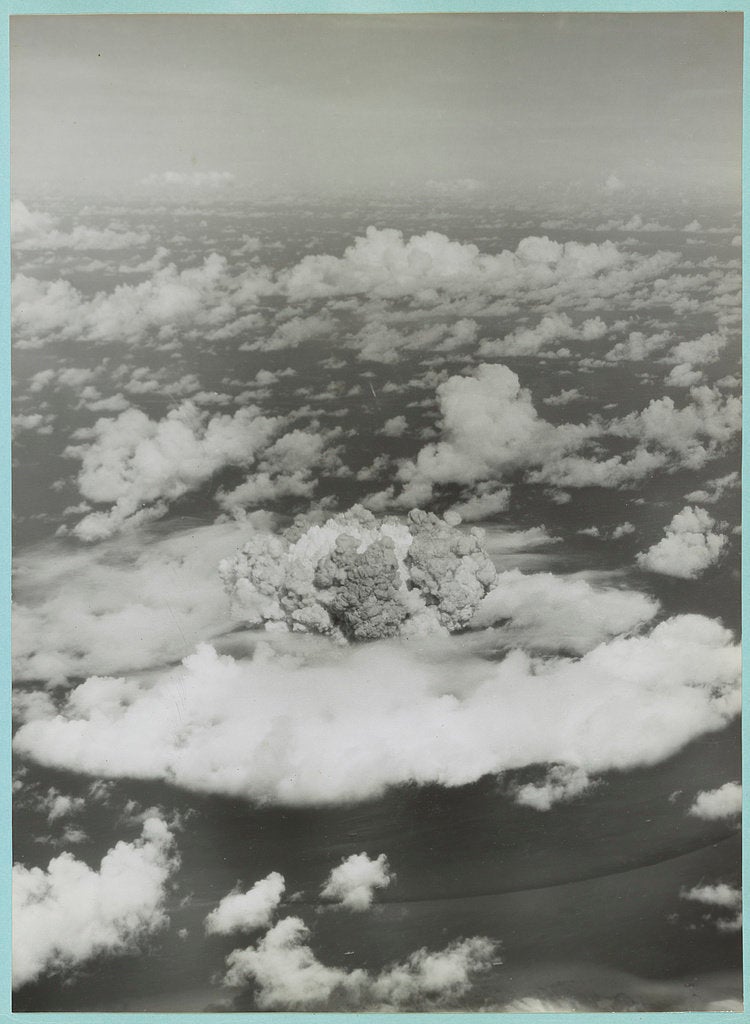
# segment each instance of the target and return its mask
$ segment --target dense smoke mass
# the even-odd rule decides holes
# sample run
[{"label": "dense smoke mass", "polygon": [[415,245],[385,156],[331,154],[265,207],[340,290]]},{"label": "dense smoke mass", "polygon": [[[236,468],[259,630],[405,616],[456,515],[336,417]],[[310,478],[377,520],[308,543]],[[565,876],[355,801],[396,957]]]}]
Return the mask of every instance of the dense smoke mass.
[{"label": "dense smoke mass", "polygon": [[404,523],[391,516],[380,521],[368,510],[357,504],[348,511],[305,529],[296,524],[280,537],[257,531],[232,559],[223,560],[218,571],[231,598],[234,617],[253,625],[265,624],[266,628],[320,633],[342,641],[360,641],[437,632],[456,632],[468,626],[478,605],[496,581],[496,570],[483,546],[481,530],[460,531],[456,515],[442,520],[434,514],[413,508]]}]

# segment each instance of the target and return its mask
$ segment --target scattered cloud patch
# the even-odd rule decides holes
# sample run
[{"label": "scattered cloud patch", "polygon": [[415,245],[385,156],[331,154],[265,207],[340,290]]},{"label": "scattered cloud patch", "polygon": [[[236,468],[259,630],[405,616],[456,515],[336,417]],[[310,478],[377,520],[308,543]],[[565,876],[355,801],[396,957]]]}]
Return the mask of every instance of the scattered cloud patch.
[{"label": "scattered cloud patch", "polygon": [[393,965],[374,975],[361,969],[351,970],[323,965],[309,945],[310,931],[300,918],[289,917],[277,923],[254,947],[234,950],[228,957],[224,985],[231,987],[244,987],[252,982],[255,986],[258,1009],[318,1010],[326,1008],[384,1012],[401,1009],[435,1010],[449,1006],[468,992],[475,976],[490,969],[497,956],[497,942],[483,937],[476,937],[455,942],[440,951],[417,950],[402,963]]},{"label": "scattered cloud patch", "polygon": [[724,818],[734,818],[742,813],[742,786],[737,782],[728,782],[717,789],[699,792],[688,811],[689,815],[706,820],[716,820]]},{"label": "scattered cloud patch", "polygon": [[562,802],[569,802],[592,788],[596,784],[581,767],[562,764],[550,767],[541,783],[529,783],[515,787],[512,791],[516,803],[542,812],[550,810],[553,805]]},{"label": "scattered cloud patch", "polygon": [[241,408],[234,415],[218,414],[209,418],[188,400],[159,420],[153,420],[140,410],[131,407],[114,419],[100,418],[92,428],[87,443],[67,447],[66,454],[82,462],[77,480],[80,493],[91,502],[112,505],[107,511],[94,511],[77,523],[71,532],[81,540],[90,542],[105,539],[124,527],[164,516],[170,502],[210,480],[213,475],[225,466],[247,466],[254,462],[259,451],[278,433],[283,422],[279,417],[264,417],[256,407]]},{"label": "scattered cloud patch", "polygon": [[222,898],[218,906],[209,913],[204,921],[207,934],[229,935],[235,932],[252,931],[268,927],[285,891],[285,879],[279,872],[272,872],[265,878],[260,880],[244,893],[237,889]]},{"label": "scattered cloud patch", "polygon": [[715,521],[705,510],[696,506],[686,506],[675,515],[666,529],[664,537],[645,552],[636,554],[636,561],[641,568],[647,571],[684,579],[694,579],[718,562],[727,541],[726,535],[714,531]]},{"label": "scattered cloud patch", "polygon": [[353,911],[363,911],[370,907],[374,897],[375,890],[389,887],[393,877],[385,853],[372,860],[365,852],[351,855],[331,871],[321,891],[322,898],[336,903]]},{"label": "scattered cloud patch", "polygon": [[131,843],[119,842],[104,855],[97,871],[66,852],[51,860],[46,870],[16,864],[13,868],[13,987],[18,988],[50,972],[66,972],[96,956],[122,954],[137,950],[140,939],[163,927],[167,921],[164,904],[168,881],[178,864],[171,833],[162,819],[151,817],[144,822],[142,836]]}]

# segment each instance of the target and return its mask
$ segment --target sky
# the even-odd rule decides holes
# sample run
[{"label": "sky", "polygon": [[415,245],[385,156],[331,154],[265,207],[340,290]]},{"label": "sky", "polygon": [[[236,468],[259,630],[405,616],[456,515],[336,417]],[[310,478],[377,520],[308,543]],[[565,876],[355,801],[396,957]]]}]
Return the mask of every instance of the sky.
[{"label": "sky", "polygon": [[609,179],[636,187],[720,191],[738,188],[740,164],[742,17],[739,13],[642,14],[499,14],[467,15],[164,15],[16,16],[11,19],[12,181],[17,194],[52,186],[72,192],[130,191],[152,175],[218,172],[233,176],[237,185],[263,193],[271,189],[416,188],[428,181],[465,180],[509,187],[589,186]]}]

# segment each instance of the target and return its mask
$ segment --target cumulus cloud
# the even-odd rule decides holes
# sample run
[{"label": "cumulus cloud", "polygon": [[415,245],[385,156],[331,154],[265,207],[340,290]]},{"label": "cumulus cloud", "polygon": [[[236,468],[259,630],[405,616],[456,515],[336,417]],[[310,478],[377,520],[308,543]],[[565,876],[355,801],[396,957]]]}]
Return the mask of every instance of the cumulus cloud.
[{"label": "cumulus cloud", "polygon": [[339,326],[336,320],[325,312],[306,316],[294,316],[280,324],[269,337],[252,342],[245,342],[240,347],[240,351],[273,351],[286,348],[295,348],[310,341],[322,339],[331,335]]},{"label": "cumulus cloud", "polygon": [[[609,240],[601,243],[556,242],[545,236],[523,238],[515,250],[492,255],[481,253],[476,246],[454,241],[434,231],[406,239],[398,230],[370,228],[338,257],[327,254],[308,255],[291,267],[277,272],[254,263],[232,274],[227,259],[213,251],[201,266],[179,269],[161,254],[148,279],[87,297],[64,278],[44,282],[22,273],[15,276],[12,292],[14,344],[23,348],[64,340],[176,343],[230,338],[263,324],[257,305],[263,296],[278,295],[290,303],[291,318],[269,336],[246,342],[244,347],[275,348],[298,344],[329,332],[329,312],[294,313],[294,306],[311,300],[365,296],[364,324],[345,342],[363,358],[392,363],[403,349],[453,352],[473,343],[478,329],[472,313],[516,313],[519,302],[566,302],[578,307],[608,301],[669,273],[678,258],[674,253],[657,252],[649,256],[621,250]],[[405,333],[388,322],[380,305],[409,296],[420,312],[448,318]],[[582,341],[598,339],[605,326],[594,316],[571,328]],[[200,183],[186,175],[175,174],[161,184],[168,190]],[[518,338],[508,345],[527,344]]]},{"label": "cumulus cloud", "polygon": [[[701,904],[720,911],[720,916],[709,918],[718,931],[728,933],[739,931],[742,926],[742,894],[740,889],[724,882],[713,884],[697,885],[688,890],[682,890],[680,894],[681,898]],[[733,912],[733,916],[726,916],[726,911]]]},{"label": "cumulus cloud", "polygon": [[648,359],[657,351],[664,348],[671,338],[670,332],[663,332],[650,335],[646,335],[641,332],[634,331],[629,333],[627,339],[617,343],[603,358],[609,362],[630,361],[643,361]]},{"label": "cumulus cloud", "polygon": [[[741,425],[740,400],[708,387],[691,388],[689,404],[679,409],[669,397],[654,400],[644,409],[607,422],[595,416],[586,423],[553,425],[539,416],[529,391],[521,386],[518,376],[503,364],[481,364],[468,375],[451,377],[437,386],[440,439],[422,448],[414,460],[402,460],[397,475],[402,490],[398,495],[394,486],[367,499],[372,507],[403,506],[428,503],[436,487],[452,483],[467,485],[480,481],[506,482],[513,474],[524,473],[527,482],[550,484],[559,487],[628,487],[659,469],[698,468],[723,453],[736,437]],[[600,455],[601,445],[608,437],[630,439],[634,446],[624,454]]]},{"label": "cumulus cloud", "polygon": [[407,428],[407,423],[406,418],[402,415],[387,419],[383,426],[383,432],[386,436],[393,437],[399,437],[403,435]]},{"label": "cumulus cloud", "polygon": [[46,282],[21,273],[14,276],[11,289],[13,343],[22,348],[38,347],[48,343],[68,340],[97,342],[140,343],[147,341],[168,342],[211,339],[242,329],[242,317],[255,309],[259,294],[273,290],[268,273],[261,268],[253,268],[232,276],[225,257],[212,252],[200,266],[179,270],[171,263],[157,270],[152,276],[137,284],[120,284],[111,292],[101,291],[89,298],[63,278]]},{"label": "cumulus cloud", "polygon": [[496,255],[482,254],[475,245],[454,241],[437,232],[431,231],[405,239],[401,232],[390,228],[380,229],[371,226],[346,249],[342,257],[327,255],[310,255],[279,275],[279,285],[293,302],[342,295],[363,294],[379,298],[395,298],[413,294],[429,304],[443,296],[485,295],[489,297],[533,293],[543,295],[545,290],[615,294],[631,276],[653,275],[657,266],[663,268],[671,264],[673,255],[660,253],[654,258],[634,257],[623,252],[611,242],[583,244],[573,241],[558,243],[545,236],[523,238],[513,252],[505,250]]},{"label": "cumulus cloud", "polygon": [[320,892],[322,897],[354,911],[362,911],[368,909],[372,903],[375,889],[385,888],[389,886],[393,878],[385,853],[374,859],[369,858],[366,851],[343,859],[341,864],[332,869]]},{"label": "cumulus cloud", "polygon": [[68,446],[66,455],[80,459],[82,465],[76,480],[81,494],[91,502],[112,505],[107,511],[95,511],[84,517],[73,529],[73,534],[83,541],[97,541],[110,536],[124,526],[163,516],[168,503],[210,480],[216,472],[226,466],[246,467],[254,462],[259,451],[278,433],[283,421],[280,417],[264,417],[256,407],[241,408],[234,415],[218,414],[209,418],[188,400],[159,420],[153,420],[140,410],[131,407],[113,419],[103,418],[96,421],[85,444]]},{"label": "cumulus cloud", "polygon": [[170,831],[161,819],[152,816],[144,822],[141,837],[131,843],[119,842],[104,855],[97,871],[66,852],[51,860],[46,870],[17,864],[13,868],[13,987],[17,988],[35,980],[45,973],[69,970],[96,956],[122,954],[136,950],[141,939],[163,927],[167,921],[164,904],[168,881],[178,864]]},{"label": "cumulus cloud", "polygon": [[254,470],[241,484],[229,491],[220,488],[216,496],[217,503],[226,510],[259,506],[287,496],[310,497],[314,492],[320,474],[338,475],[345,471],[336,444],[342,433],[340,428],[323,429],[317,421],[312,421],[305,430],[294,430],[284,434],[265,449]]},{"label": "cumulus cloud", "polygon": [[21,201],[16,199],[11,202],[11,242],[14,251],[23,252],[29,251],[88,250],[116,250],[143,246],[151,240],[148,232],[124,231],[110,227],[103,229],[77,225],[69,231],[59,230],[59,219],[41,211],[31,210]]},{"label": "cumulus cloud", "polygon": [[672,367],[664,381],[665,387],[681,387],[688,388],[698,385],[703,379],[703,372],[694,368],[691,363],[681,363]]},{"label": "cumulus cloud", "polygon": [[707,820],[716,820],[724,818],[734,818],[742,813],[742,786],[737,782],[728,782],[717,789],[699,792],[687,813],[692,816]]},{"label": "cumulus cloud", "polygon": [[645,552],[641,552],[636,555],[637,564],[644,570],[684,579],[694,579],[718,562],[727,540],[726,535],[714,531],[715,521],[706,510],[696,506],[686,506],[675,515],[665,530],[665,536]]},{"label": "cumulus cloud", "polygon": [[44,413],[30,413],[28,414],[17,414],[11,416],[11,429],[14,441],[18,434],[24,431],[29,431],[41,435],[48,435],[52,433],[53,429],[53,425],[56,418],[54,414]]},{"label": "cumulus cloud", "polygon": [[584,770],[578,766],[564,765],[555,765],[548,769],[544,779],[539,783],[529,783],[513,787],[512,792],[516,803],[541,811],[548,811],[556,803],[571,801],[591,789],[595,784]]},{"label": "cumulus cloud", "polygon": [[476,531],[461,532],[430,514],[413,509],[405,524],[391,517],[379,522],[372,513],[358,505],[347,511],[301,532],[297,527],[283,537],[255,532],[233,560],[222,561],[219,572],[231,597],[235,616],[253,625],[264,623],[273,628],[318,632],[341,639],[362,640],[445,629],[456,630],[467,626],[477,605],[497,575]]},{"label": "cumulus cloud", "polygon": [[719,332],[706,333],[696,339],[681,342],[672,348],[662,361],[677,364],[694,364],[701,365],[716,362],[719,358],[728,341],[727,333]]},{"label": "cumulus cloud", "polygon": [[179,667],[145,678],[92,677],[70,691],[56,707],[50,699],[21,724],[14,739],[16,752],[37,762],[105,778],[125,777],[163,779],[185,788],[291,805],[336,803],[377,797],[389,786],[410,782],[459,786],[489,774],[534,764],[573,764],[592,774],[659,762],[702,733],[721,729],[740,711],[739,650],[720,623],[695,615],[681,615],[658,624],[649,635],[610,640],[577,659],[557,657],[545,662],[516,649],[499,662],[467,655],[464,643],[447,637],[422,650],[402,641],[321,648],[289,636],[278,655],[261,643],[251,659],[237,660],[204,644]]},{"label": "cumulus cloud", "polygon": [[285,891],[285,879],[279,872],[272,872],[265,878],[260,880],[244,893],[238,888],[224,897],[205,919],[205,929],[208,934],[228,935],[235,932],[252,931],[268,927]]},{"label": "cumulus cloud", "polygon": [[717,389],[706,386],[690,388],[690,402],[680,409],[669,396],[653,400],[642,410],[612,421],[606,429],[615,436],[636,439],[643,448],[664,452],[670,457],[672,466],[680,466],[691,469],[700,469],[709,461],[724,453],[741,428],[741,402],[733,396],[724,397]]},{"label": "cumulus cloud", "polygon": [[36,809],[46,814],[47,820],[50,824],[56,820],[81,813],[85,807],[85,800],[80,797],[73,797],[67,794],[63,794],[51,786],[44,797],[37,802]]},{"label": "cumulus cloud", "polygon": [[224,984],[230,987],[243,987],[250,983],[256,986],[256,999],[259,1009],[317,1010],[325,1008],[386,1012],[401,1009],[440,1009],[451,1005],[470,989],[474,976],[488,970],[496,960],[497,943],[487,938],[478,937],[457,941],[440,951],[416,950],[403,963],[395,964],[374,975],[362,969],[350,971],[337,967],[328,967],[318,959],[309,944],[310,931],[300,918],[289,917],[277,923],[254,947],[234,950],[228,957]]},{"label": "cumulus cloud", "polygon": [[637,528],[631,523],[626,521],[614,528],[611,535],[612,539],[620,539],[625,536],[635,533]]},{"label": "cumulus cloud", "polygon": [[554,354],[554,345],[561,341],[590,342],[603,338],[607,332],[607,325],[599,317],[588,319],[576,326],[566,313],[553,313],[546,316],[534,327],[519,327],[501,339],[486,339],[481,342],[478,351],[479,356],[483,358],[537,355],[541,350],[550,348],[550,352]]},{"label": "cumulus cloud", "polygon": [[566,651],[582,654],[613,636],[632,633],[654,618],[659,609],[658,602],[637,591],[595,587],[582,578],[568,578],[547,573],[524,574],[516,569],[499,574],[495,585],[479,603],[471,623],[473,627],[480,628],[499,624],[499,636],[509,645],[519,645],[539,651]]},{"label": "cumulus cloud", "polygon": [[558,394],[543,399],[544,403],[551,406],[560,406],[568,404],[572,401],[579,399],[582,395],[577,388],[563,390]]}]

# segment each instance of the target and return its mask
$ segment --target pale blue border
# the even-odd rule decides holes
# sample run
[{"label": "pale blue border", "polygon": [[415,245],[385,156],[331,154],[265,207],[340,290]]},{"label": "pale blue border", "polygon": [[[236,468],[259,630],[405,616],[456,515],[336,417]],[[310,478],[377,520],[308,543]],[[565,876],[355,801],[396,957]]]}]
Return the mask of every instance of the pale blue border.
[{"label": "pale blue border", "polygon": [[[1,676],[10,691],[10,478],[9,157],[8,16],[12,14],[192,13],[201,14],[266,13],[332,13],[571,12],[696,12],[729,11],[750,13],[750,0],[726,4],[713,0],[651,0],[647,2],[621,0],[500,0],[496,3],[479,0],[275,0],[63,0],[0,0],[0,67],[4,70],[0,92],[0,166],[2,189],[0,208],[0,266],[2,273],[0,312],[0,441],[3,455],[0,465],[0,576],[3,596],[0,608],[0,640]],[[12,858],[10,836],[10,700],[0,701],[0,755],[2,766],[0,794],[0,1020],[36,1024],[99,1024],[104,1018],[122,1024],[206,1024],[212,1019],[277,1024],[292,1021],[338,1024],[353,1015],[358,1021],[387,1021],[399,1024],[429,1021],[433,1024],[468,1024],[477,1020],[478,1014],[341,1014],[229,1013],[225,1014],[133,1013],[12,1013],[10,979],[10,871]],[[667,1021],[671,1024],[693,1024],[697,1015],[703,1024],[730,1024],[750,1019],[750,923],[744,932],[745,1012],[728,1014],[723,1012],[535,1014],[486,1014],[506,1024],[530,1022],[566,1022],[572,1017],[587,1024]],[[744,568],[749,543],[742,535],[743,660],[750,654],[746,612],[748,596]],[[747,202],[748,147],[743,145],[743,243],[747,241],[750,224]],[[750,254],[743,244],[743,323],[748,321],[750,310],[747,283],[750,278]],[[743,820],[750,820],[750,772],[743,758]],[[744,33],[744,97],[748,96],[750,53],[747,18]],[[750,472],[750,453],[745,439],[748,422],[743,412],[743,480]],[[750,878],[750,856],[743,826],[743,878]],[[750,110],[746,98],[743,109],[743,141],[750,137]],[[743,719],[743,751],[750,751],[750,723]],[[750,369],[745,362],[743,369],[743,395],[750,385]],[[743,489],[743,522],[750,509],[748,491]],[[743,708],[747,687],[743,676]]]}]

